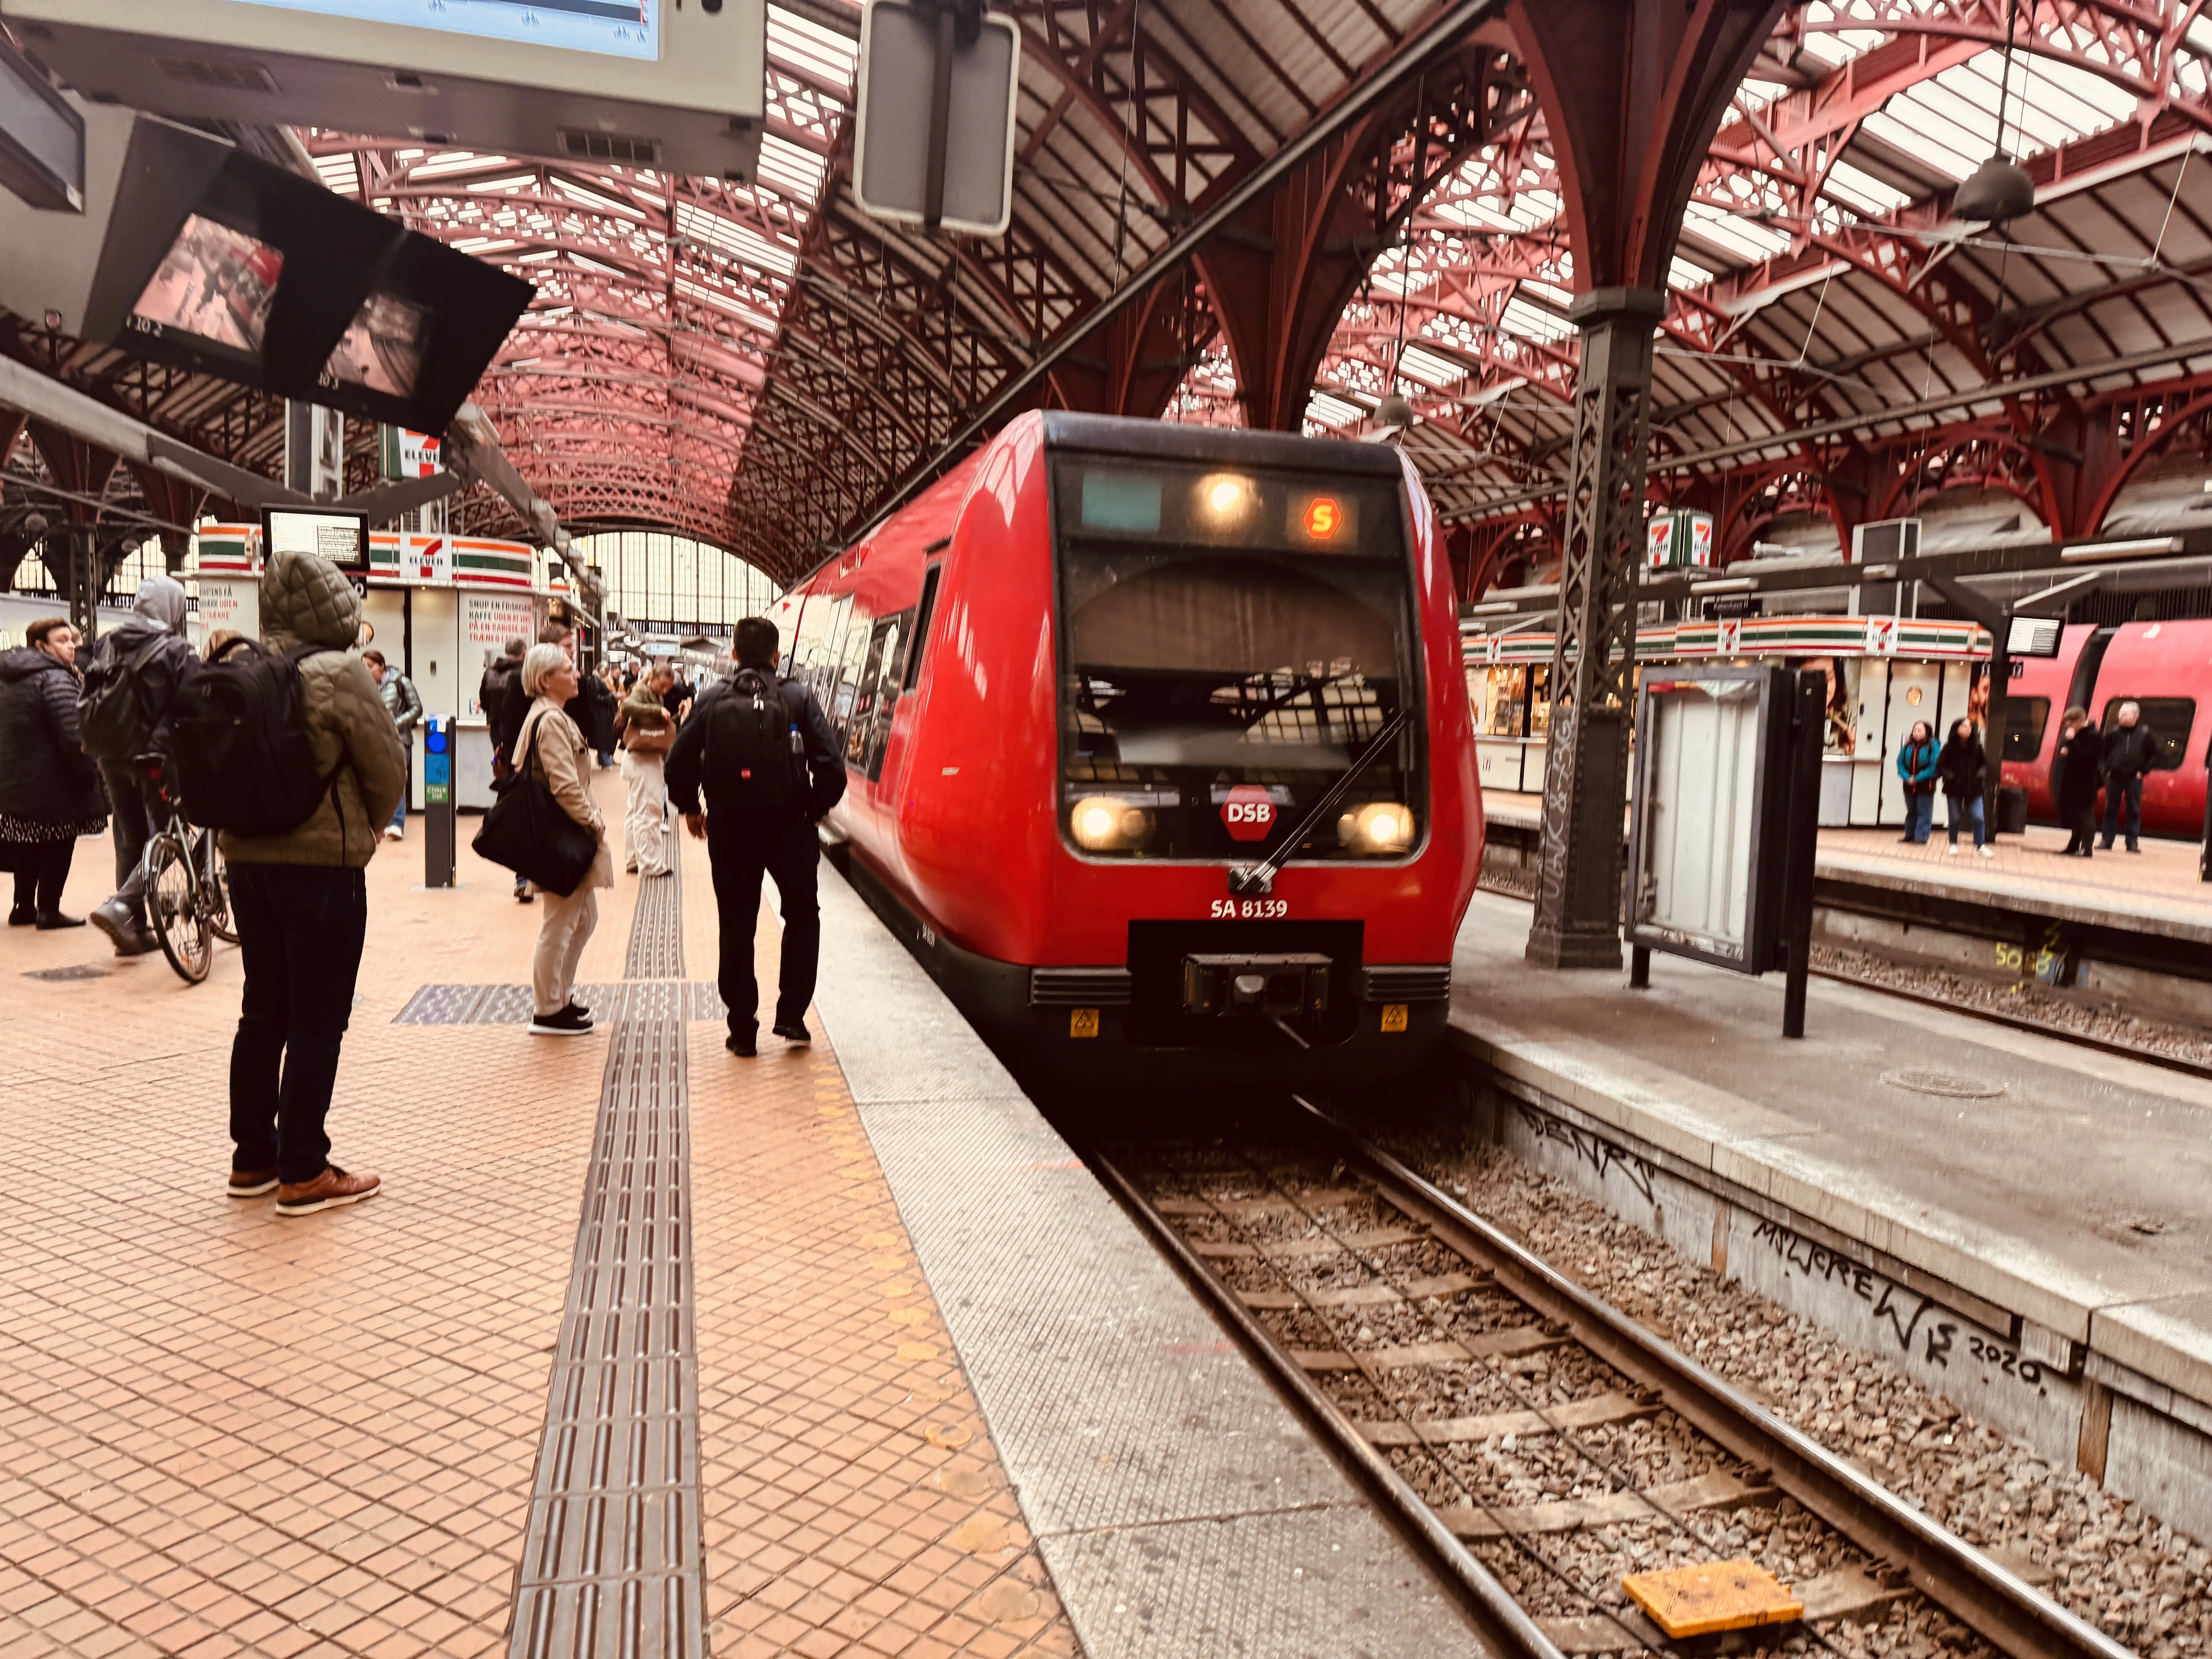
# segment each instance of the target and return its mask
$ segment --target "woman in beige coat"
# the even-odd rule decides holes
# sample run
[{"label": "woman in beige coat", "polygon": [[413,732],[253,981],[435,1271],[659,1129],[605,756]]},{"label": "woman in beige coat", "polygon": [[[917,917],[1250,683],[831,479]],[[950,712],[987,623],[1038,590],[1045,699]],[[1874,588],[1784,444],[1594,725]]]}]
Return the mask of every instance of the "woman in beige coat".
[{"label": "woman in beige coat", "polygon": [[573,893],[565,896],[540,889],[545,902],[533,963],[533,1035],[580,1036],[593,1029],[590,1012],[574,1002],[573,993],[580,958],[598,921],[596,890],[614,886],[612,860],[606,841],[605,820],[590,791],[586,740],[562,710],[579,689],[579,672],[562,646],[540,643],[525,656],[520,676],[524,691],[534,699],[517,738],[514,764],[519,772],[532,759],[563,811],[594,832],[599,841],[594,860]]}]

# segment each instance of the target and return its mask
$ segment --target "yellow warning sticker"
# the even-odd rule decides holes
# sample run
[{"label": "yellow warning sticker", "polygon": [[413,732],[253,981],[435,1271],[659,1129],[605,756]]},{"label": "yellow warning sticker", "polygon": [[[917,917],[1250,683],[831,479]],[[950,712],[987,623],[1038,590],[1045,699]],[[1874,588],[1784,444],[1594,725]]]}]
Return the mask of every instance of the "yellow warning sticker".
[{"label": "yellow warning sticker", "polygon": [[1384,1033],[1402,1033],[1408,1030],[1408,1005],[1398,1004],[1383,1005],[1381,1018],[1381,1030]]},{"label": "yellow warning sticker", "polygon": [[1071,1010],[1069,1035],[1073,1038],[1097,1038],[1100,1030],[1100,1012],[1095,1008],[1076,1008]]}]

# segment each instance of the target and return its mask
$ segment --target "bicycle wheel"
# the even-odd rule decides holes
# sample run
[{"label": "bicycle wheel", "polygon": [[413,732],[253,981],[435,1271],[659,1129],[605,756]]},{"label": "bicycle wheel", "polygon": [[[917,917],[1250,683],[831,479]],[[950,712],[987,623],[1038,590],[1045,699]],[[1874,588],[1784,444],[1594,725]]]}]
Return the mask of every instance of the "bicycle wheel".
[{"label": "bicycle wheel", "polygon": [[206,849],[202,865],[203,890],[210,927],[216,938],[234,946],[239,941],[230,912],[227,866],[213,832],[204,830]]},{"label": "bicycle wheel", "polygon": [[173,834],[163,833],[149,848],[149,880],[146,896],[149,920],[173,969],[189,983],[204,982],[211,968],[213,940],[201,884],[184,844]]}]

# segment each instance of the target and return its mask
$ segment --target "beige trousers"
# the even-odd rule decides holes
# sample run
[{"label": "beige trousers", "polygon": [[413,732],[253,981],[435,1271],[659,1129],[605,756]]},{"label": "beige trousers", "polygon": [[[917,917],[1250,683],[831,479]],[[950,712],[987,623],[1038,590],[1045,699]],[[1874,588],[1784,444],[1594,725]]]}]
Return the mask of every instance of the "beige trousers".
[{"label": "beige trousers", "polygon": [[647,876],[659,876],[669,867],[664,841],[666,799],[663,754],[634,754],[625,750],[620,764],[627,784],[627,808],[624,821],[623,866]]},{"label": "beige trousers", "polygon": [[598,916],[596,890],[586,881],[568,897],[538,889],[542,923],[533,957],[533,1014],[541,1017],[559,1012],[571,999],[581,953],[594,931]]}]

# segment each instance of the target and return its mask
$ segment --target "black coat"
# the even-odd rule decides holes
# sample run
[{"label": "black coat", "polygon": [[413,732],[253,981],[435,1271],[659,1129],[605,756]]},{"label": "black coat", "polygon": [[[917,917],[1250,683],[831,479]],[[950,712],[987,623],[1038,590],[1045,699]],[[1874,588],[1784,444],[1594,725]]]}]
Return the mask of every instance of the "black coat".
[{"label": "black coat", "polygon": [[2104,738],[2103,760],[2105,773],[2114,781],[2124,781],[2141,777],[2152,769],[2158,754],[2157,739],[2148,725],[2141,720],[2132,728],[2116,726]]},{"label": "black coat", "polygon": [[2102,734],[2096,726],[2086,723],[2069,737],[2061,735],[2055,763],[2055,791],[2062,810],[2081,808],[2094,802],[2100,786],[2104,745]]},{"label": "black coat", "polygon": [[85,823],[105,816],[108,808],[95,766],[81,747],[76,718],[80,684],[74,670],[39,649],[27,647],[0,653],[0,813],[28,822],[61,825]]},{"label": "black coat", "polygon": [[1987,755],[1978,736],[1961,738],[1955,732],[1947,738],[1937,759],[1937,777],[1947,797],[1967,800],[1983,795],[1986,787],[1988,770]]},{"label": "black coat", "polygon": [[518,732],[520,710],[510,706],[520,690],[520,659],[501,656],[487,665],[480,682],[478,702],[486,719],[495,753],[504,755],[511,747]]},{"label": "black coat", "polygon": [[[782,678],[777,682],[788,719],[801,732],[806,775],[805,800],[801,809],[808,820],[819,821],[842,799],[847,785],[846,771],[832,728],[811,690],[795,678]],[[665,775],[670,799],[678,813],[688,816],[698,811],[700,794],[714,795],[714,781],[704,776],[706,739],[715,701],[729,692],[732,682],[725,680],[714,686],[695,704],[692,718],[682,726],[665,763]]]}]

